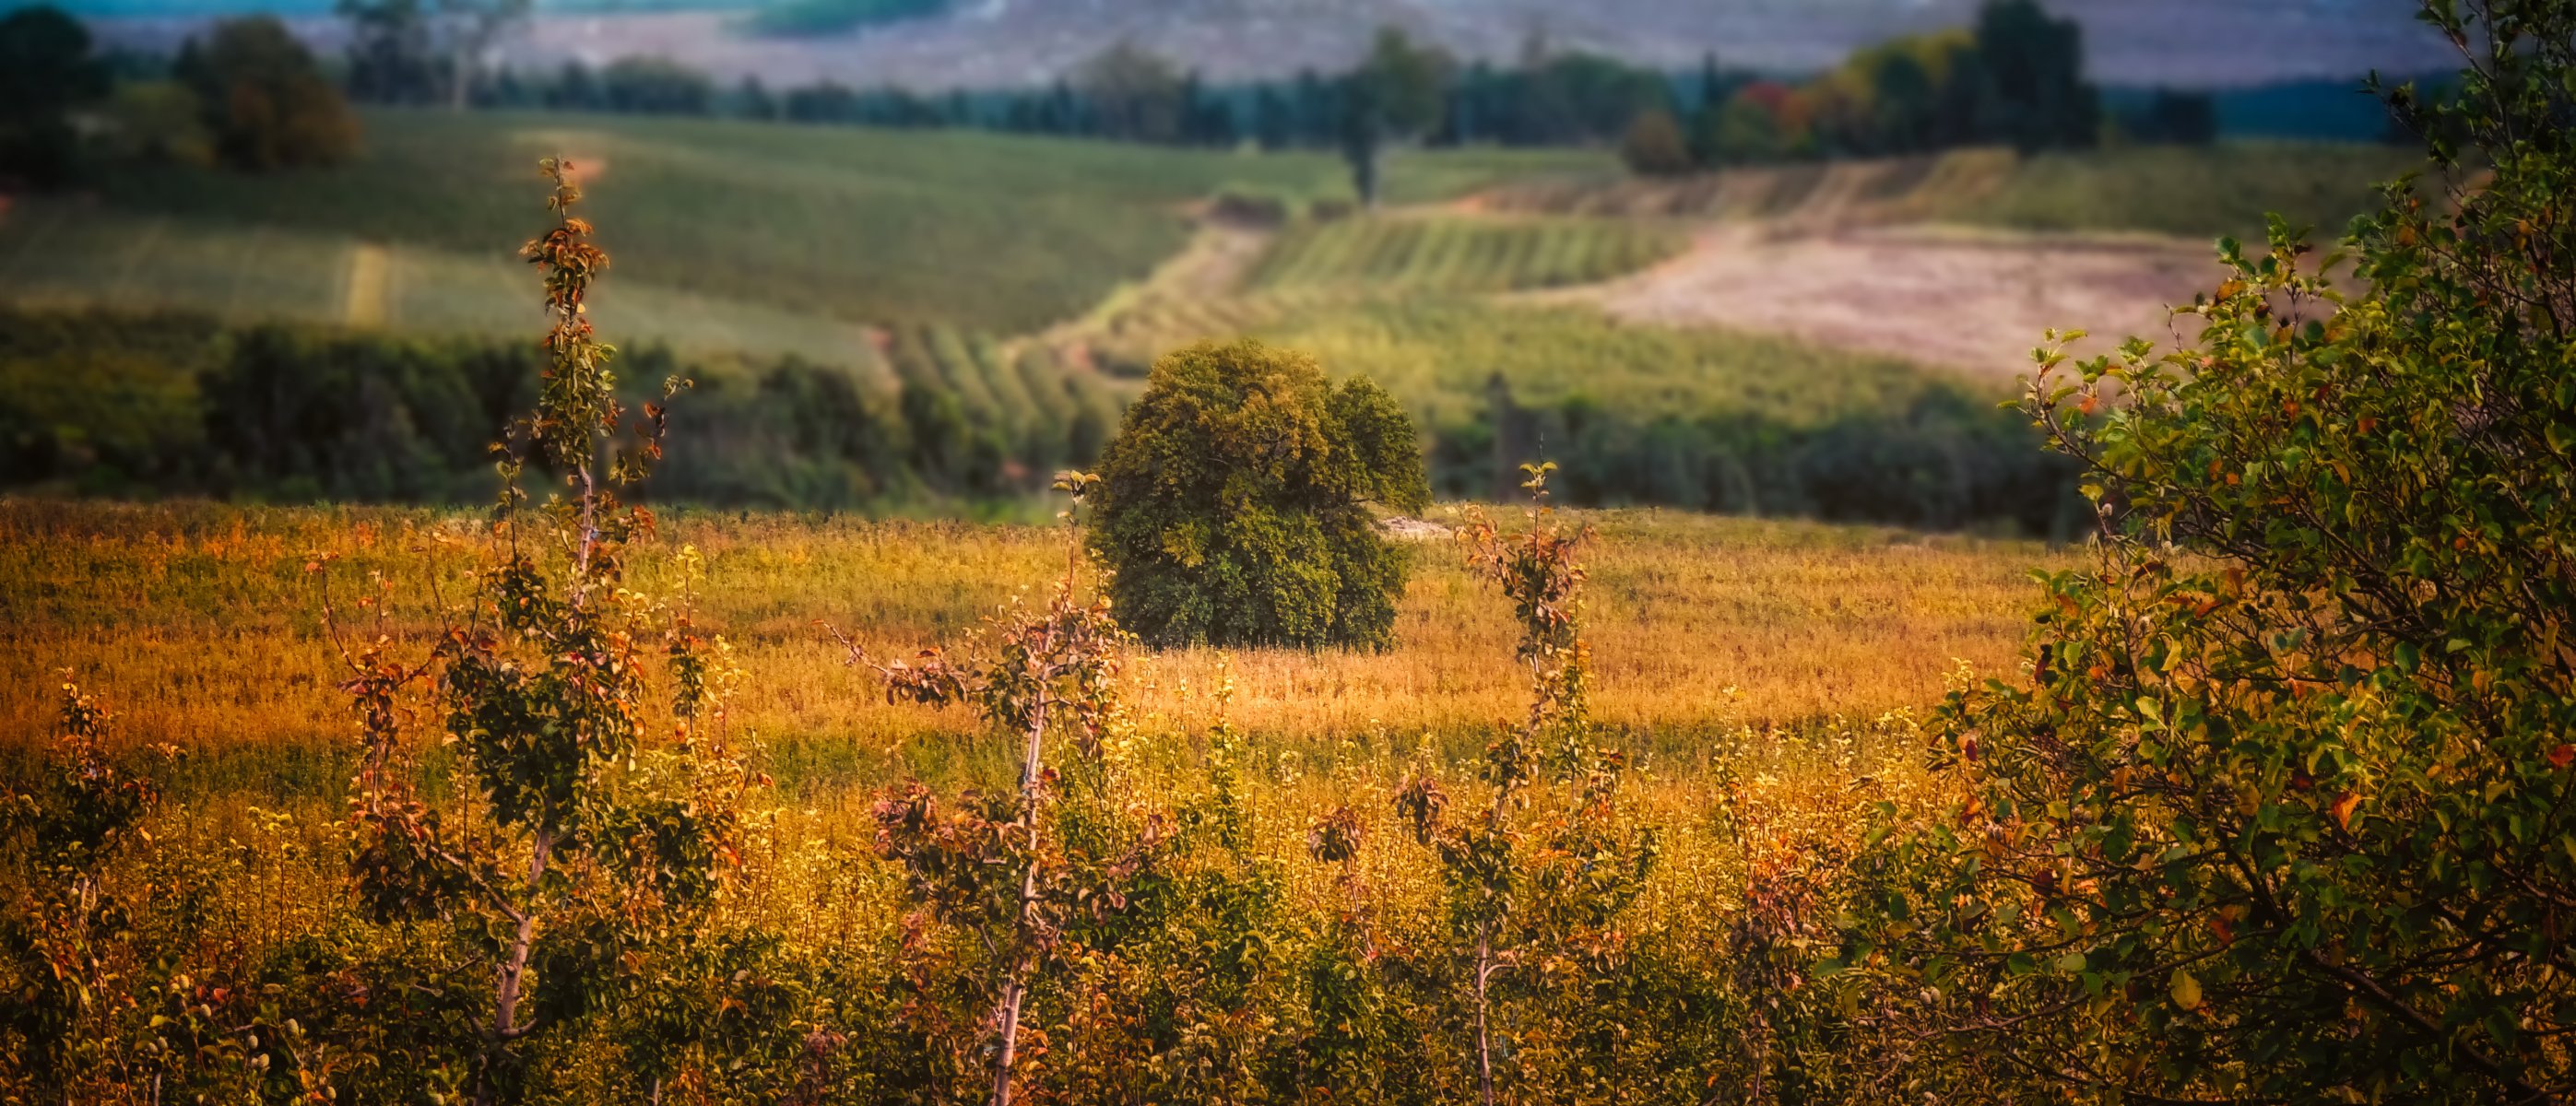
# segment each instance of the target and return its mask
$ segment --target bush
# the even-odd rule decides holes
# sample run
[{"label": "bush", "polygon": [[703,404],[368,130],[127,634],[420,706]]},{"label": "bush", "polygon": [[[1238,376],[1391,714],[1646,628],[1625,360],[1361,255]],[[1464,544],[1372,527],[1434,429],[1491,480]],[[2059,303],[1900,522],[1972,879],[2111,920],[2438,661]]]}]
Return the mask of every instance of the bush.
[{"label": "bush", "polygon": [[1683,174],[1693,170],[1695,163],[1679,124],[1668,110],[1657,108],[1640,114],[1625,132],[1620,150],[1622,160],[1633,174],[1649,176],[1665,176]]},{"label": "bush", "polygon": [[1381,388],[1364,378],[1331,385],[1311,357],[1245,340],[1229,344],[1204,343],[1162,357],[1103,458],[1095,549],[1117,573],[1110,589],[1126,624],[1155,645],[1388,646],[1406,558],[1380,536],[1365,503],[1418,511],[1429,498],[1411,420]]},{"label": "bush", "polygon": [[344,161],[357,151],[359,125],[337,86],[323,76],[311,52],[272,15],[217,21],[203,42],[191,38],[174,63],[173,74],[198,96],[219,157],[229,166],[248,171],[327,165]]},{"label": "bush", "polygon": [[[2576,315],[2566,260],[2576,249],[2564,202],[2576,189],[2576,3],[2486,4],[2513,18],[2478,27],[2436,4],[2436,22],[2476,57],[2457,105],[2422,109],[2403,91],[2394,102],[2428,134],[2450,190],[2440,203],[2391,184],[2384,211],[2353,226],[2357,292],[2336,288],[2277,219],[2268,252],[2221,243],[2235,274],[2194,309],[2207,323],[2196,345],[2158,357],[2140,340],[2067,376],[2056,357],[2044,359],[2025,406],[2086,469],[2106,524],[2099,568],[2048,574],[2024,679],[1956,690],[1936,720],[1963,802],[1915,829],[1871,865],[1879,886],[1845,962],[1886,974],[1913,1039],[1960,1043],[2070,1099],[2565,1103],[2576,1097],[2576,996],[2566,919],[2576,888],[2576,655],[2568,651],[2576,592]],[[2437,137],[2455,132],[2478,148],[2469,159]]]}]

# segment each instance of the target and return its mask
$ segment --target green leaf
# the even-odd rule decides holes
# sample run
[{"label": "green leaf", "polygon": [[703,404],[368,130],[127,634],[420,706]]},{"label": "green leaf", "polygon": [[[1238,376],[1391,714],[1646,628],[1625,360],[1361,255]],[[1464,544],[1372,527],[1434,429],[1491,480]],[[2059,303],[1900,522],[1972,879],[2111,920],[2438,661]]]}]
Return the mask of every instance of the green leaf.
[{"label": "green leaf", "polygon": [[2186,970],[2177,970],[2173,974],[2170,985],[2170,995],[2176,1005],[2185,1010],[2195,1010],[2201,1005],[2203,998],[2200,982]]}]

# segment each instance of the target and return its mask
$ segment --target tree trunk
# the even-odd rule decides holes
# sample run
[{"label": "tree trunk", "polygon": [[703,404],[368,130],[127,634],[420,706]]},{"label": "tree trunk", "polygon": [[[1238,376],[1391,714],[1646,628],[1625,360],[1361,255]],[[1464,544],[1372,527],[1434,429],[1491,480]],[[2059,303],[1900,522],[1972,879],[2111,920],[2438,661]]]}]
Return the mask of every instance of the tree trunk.
[{"label": "tree trunk", "polygon": [[469,35],[460,35],[454,48],[450,78],[450,108],[461,113],[468,105],[468,95],[472,70],[472,49]]},{"label": "tree trunk", "polygon": [[1029,976],[1034,968],[1030,930],[1037,892],[1039,831],[1038,805],[1042,774],[1042,745],[1047,713],[1043,695],[1033,709],[1026,735],[1022,779],[1023,807],[1020,815],[1029,857],[1023,878],[1014,937],[1015,952],[996,1015],[1001,1036],[991,1106],[1010,1106],[1013,1100],[1012,1074],[1016,1058],[1016,1037]]},{"label": "tree trunk", "polygon": [[1476,1053],[1480,1106],[1493,1106],[1494,1100],[1488,1009],[1488,984],[1492,970],[1490,924],[1480,924],[1474,978],[1474,992],[1476,1008]]},{"label": "tree trunk", "polygon": [[[491,1106],[495,1091],[492,1073],[502,1051],[519,1030],[515,1012],[522,993],[522,983],[536,928],[536,916],[531,903],[520,916],[507,959],[501,969],[496,990],[496,1008],[490,1038],[486,1045],[483,1071],[477,1075],[476,1106]],[[539,828],[534,835],[528,880],[531,898],[549,863],[553,837],[552,830]]]}]

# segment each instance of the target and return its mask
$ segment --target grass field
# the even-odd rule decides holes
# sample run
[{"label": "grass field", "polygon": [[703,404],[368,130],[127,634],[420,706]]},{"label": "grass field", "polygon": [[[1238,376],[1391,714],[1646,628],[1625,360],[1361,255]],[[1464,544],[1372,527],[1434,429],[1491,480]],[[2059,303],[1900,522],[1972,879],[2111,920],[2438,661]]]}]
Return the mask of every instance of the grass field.
[{"label": "grass field", "polygon": [[1281,236],[1252,276],[1255,288],[1359,286],[1399,291],[1494,292],[1557,287],[1603,281],[1644,268],[1677,253],[1686,239],[1677,229],[1642,221],[1558,218],[1519,219],[1379,218],[1302,225]]},{"label": "grass field", "polygon": [[[174,742],[199,754],[192,768],[230,785],[297,790],[337,787],[346,719],[306,562],[321,551],[340,553],[339,587],[352,590],[378,570],[393,584],[396,633],[424,632],[428,581],[463,565],[455,549],[431,560],[428,537],[453,530],[458,516],[398,511],[0,502],[0,745],[24,751],[48,732],[54,671],[66,668],[117,703],[126,740]],[[1584,514],[1601,529],[1588,610],[1597,663],[1596,713],[1646,746],[1690,750],[1721,728],[1818,725],[1835,716],[1862,718],[1934,699],[1960,660],[1988,673],[2009,667],[2032,588],[2025,570],[2067,558],[2039,545],[1639,510]],[[660,581],[671,549],[688,542],[707,554],[713,589],[701,598],[708,622],[740,642],[751,677],[739,716],[772,746],[784,776],[879,781],[893,758],[934,769],[963,718],[885,702],[866,680],[844,670],[814,620],[832,620],[889,655],[961,633],[991,608],[1061,568],[1061,532],[1031,527],[688,514],[638,569],[639,580]],[[1281,749],[1314,749],[1370,734],[1457,736],[1518,712],[1525,675],[1509,665],[1510,619],[1445,542],[1417,545],[1419,570],[1403,602],[1392,656],[1257,650],[1232,656],[1235,720]],[[1205,723],[1205,693],[1220,661],[1213,651],[1185,651],[1142,658],[1139,707],[1160,724]]]},{"label": "grass field", "polygon": [[2422,166],[2422,154],[2408,147],[2321,143],[2245,142],[2206,147],[2138,147],[2019,156],[2006,149],[1970,149],[1920,157],[1734,169],[1671,180],[1561,175],[1507,186],[1492,198],[1499,208],[1603,216],[1777,220],[1809,229],[1888,223],[1948,222],[2036,231],[2129,232],[2199,238],[2228,234],[2260,239],[2266,212],[2277,212],[2331,240],[2352,217],[2375,206],[2376,185]]},{"label": "grass field", "polygon": [[[192,979],[258,978],[303,1025],[340,1026],[295,1004],[348,993],[290,975],[295,954],[329,940],[368,966],[438,923],[372,921],[351,889],[349,787],[359,753],[307,560],[326,552],[351,633],[390,633],[405,654],[427,650],[429,580],[453,598],[469,552],[424,553],[426,537],[469,533],[461,516],[387,511],[0,502],[0,774],[33,780],[62,668],[117,714],[110,756],[145,765],[166,797],[101,879],[136,916],[133,938]],[[1912,714],[1962,666],[2008,670],[2034,588],[2024,570],[2065,558],[2041,549],[1881,531],[1625,511],[1584,516],[1600,527],[1587,604],[1596,739],[1631,753],[1616,812],[1620,828],[1651,827],[1655,860],[1617,913],[1619,930],[1687,1000],[1669,1031],[1721,1043],[1680,1045],[1671,1064],[1628,1056],[1620,1080],[1678,1085],[1635,1100],[1689,1102],[1745,1065],[1732,1011],[1771,993],[1740,979],[1742,928],[1789,867],[1819,870],[1860,847],[1878,810],[1936,808],[1954,786],[1928,770]],[[1335,918],[1366,922],[1366,962],[1413,1019],[1378,1032],[1418,1043],[1398,1070],[1423,1085],[1399,1101],[1474,1102],[1472,1069],[1460,1061],[1450,900],[1437,855],[1407,834],[1394,795],[1417,772],[1474,805],[1482,748],[1526,711],[1528,686],[1508,605],[1445,544],[1423,544],[1392,654],[1197,651],[1130,655],[1113,796],[1126,815],[1186,826],[1153,876],[1173,880],[1176,922],[1126,952],[1142,1002],[1219,993],[1189,966],[1223,960],[1242,995],[1207,1008],[1296,1027],[1309,1009],[1309,968],[1331,953]],[[911,777],[945,790],[1010,788],[1016,747],[960,713],[888,705],[882,683],[844,667],[813,621],[851,628],[880,656],[957,638],[983,613],[1059,571],[1062,533],[1038,528],[853,522],[774,515],[680,515],[625,579],[667,597],[679,542],[708,554],[699,624],[729,633],[746,670],[726,738],[774,781],[743,801],[741,846],[710,908],[679,916],[694,936],[758,935],[757,960],[730,976],[797,991],[854,1034],[844,1061],[871,1071],[910,1054],[856,1044],[905,1029],[903,974],[923,916],[907,898],[907,870],[879,853],[879,803]],[[651,1100],[653,1087],[605,1037],[556,1034],[529,1063],[566,1101]],[[478,801],[427,697],[407,703],[427,801],[477,839]],[[1048,1029],[1049,1059],[1111,1057],[1158,1064],[1170,1053],[1058,1030],[1060,1002],[1038,1001],[1027,1016]],[[1513,1023],[1600,1017],[1597,998],[1511,998]],[[1311,827],[1336,812],[1359,825],[1357,852],[1341,865],[1311,855]],[[390,618],[378,626],[353,601],[377,571],[390,583]],[[465,1003],[491,978],[468,960],[449,973]],[[1520,1086],[1546,1077],[1535,1049],[1511,1054]],[[1046,987],[1082,986],[1086,972],[1049,969]],[[182,755],[162,763],[136,746],[166,740]],[[1239,1087],[1209,1101],[1265,1101]]]},{"label": "grass field", "polygon": [[1794,425],[1814,424],[1856,411],[1900,407],[1931,386],[1959,381],[1898,358],[1854,353],[1740,332],[1623,324],[1591,308],[1502,304],[1460,295],[1361,297],[1294,283],[1284,290],[1216,300],[1167,300],[1113,322],[1105,339],[1134,364],[1191,341],[1245,334],[1312,353],[1333,373],[1370,377],[1384,385],[1433,427],[1470,418],[1483,409],[1489,379],[1498,373],[1524,402],[1555,404],[1578,394],[1621,414],[1694,416],[1717,412],[1744,413]]},{"label": "grass field", "polygon": [[[543,219],[531,200],[536,158],[561,153],[583,165],[589,215],[607,231],[618,269],[602,295],[603,318],[689,348],[838,354],[858,341],[850,325],[937,322],[1006,334],[1075,315],[1179,249],[1188,235],[1184,205],[1225,188],[1299,199],[1348,193],[1340,162],[1322,154],[1256,155],[952,132],[897,131],[617,116],[370,111],[365,150],[355,163],[331,170],[252,176],[171,167],[117,174],[97,202],[26,204],[0,218],[0,297],[22,302],[181,306],[228,315],[371,323],[424,331],[523,332],[534,316],[513,251]],[[1408,152],[1389,161],[1389,194],[1404,200],[1437,200],[1520,174],[1606,164],[1598,153]],[[375,258],[385,264],[383,281],[359,280]]]}]

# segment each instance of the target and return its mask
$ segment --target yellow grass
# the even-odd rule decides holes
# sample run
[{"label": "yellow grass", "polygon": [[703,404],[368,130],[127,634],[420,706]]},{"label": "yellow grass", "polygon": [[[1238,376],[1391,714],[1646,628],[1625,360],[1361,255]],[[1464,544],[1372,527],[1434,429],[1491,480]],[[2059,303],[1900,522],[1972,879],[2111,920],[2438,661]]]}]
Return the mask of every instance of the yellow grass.
[{"label": "yellow grass", "polygon": [[[25,750],[49,732],[56,670],[66,668],[117,707],[122,737],[259,760],[276,777],[334,781],[338,741],[350,731],[308,561],[322,551],[339,555],[330,572],[350,633],[374,632],[354,603],[374,572],[391,584],[387,629],[425,650],[432,578],[452,601],[470,548],[433,539],[470,534],[469,516],[388,509],[292,509],[0,501],[0,750]],[[1989,674],[2010,667],[2034,592],[2026,571],[2074,556],[2032,544],[1626,509],[1581,515],[1599,527],[1586,620],[1596,662],[1595,716],[1645,748],[1687,751],[1709,733],[1865,717],[1934,700],[1960,661]],[[886,704],[872,681],[849,669],[815,623],[843,626],[883,657],[956,637],[1020,589],[1038,595],[1062,568],[1062,531],[1038,527],[697,513],[666,520],[666,535],[636,562],[639,588],[667,591],[670,551],[690,543],[709,560],[701,619],[731,636],[750,675],[734,716],[773,748],[787,777],[946,754],[937,739],[970,726],[965,716]],[[1232,654],[1233,721],[1265,742],[1411,744],[1423,733],[1461,738],[1524,709],[1526,678],[1508,663],[1514,628],[1489,586],[1467,574],[1453,545],[1422,541],[1391,656],[1254,650]],[[1132,700],[1147,728],[1183,733],[1206,724],[1219,654],[1197,650],[1136,656]],[[1458,507],[1440,507],[1431,520],[1455,522]]]}]

